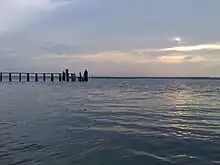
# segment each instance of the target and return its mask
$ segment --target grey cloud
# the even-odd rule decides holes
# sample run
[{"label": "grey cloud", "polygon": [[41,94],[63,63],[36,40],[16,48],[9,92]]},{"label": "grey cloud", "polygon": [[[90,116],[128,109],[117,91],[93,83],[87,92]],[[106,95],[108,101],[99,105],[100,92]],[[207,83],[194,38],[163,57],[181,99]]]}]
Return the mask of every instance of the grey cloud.
[{"label": "grey cloud", "polygon": [[[118,1],[114,0],[110,1],[92,0],[88,3],[87,1],[81,1],[81,5],[77,6],[73,5],[64,6],[54,11],[46,12],[42,13],[38,20],[33,20],[32,24],[28,24],[25,30],[27,37],[42,38],[48,41],[60,40],[61,43],[70,42],[77,46],[85,47],[85,49],[104,51],[105,50],[118,49],[128,49],[148,47],[152,47],[156,45],[162,46],[169,46],[167,40],[167,36],[171,35],[190,36],[193,38],[191,42],[203,42],[202,36],[209,40],[210,40],[212,36],[214,41],[219,36],[214,33],[220,25],[216,15],[214,15],[213,10],[217,12],[216,3],[209,5],[208,8],[212,8],[211,19],[200,19],[203,17],[207,17],[202,9],[195,11],[193,5],[195,5],[193,1],[181,2],[173,1],[169,3],[161,1],[143,0],[134,1],[132,0],[122,0]],[[181,10],[175,10],[175,8],[181,8]],[[190,14],[191,19],[187,19]],[[204,1],[200,2],[205,5]],[[187,9],[187,12],[183,9]]]},{"label": "grey cloud", "polygon": [[72,46],[68,46],[63,44],[58,44],[48,43],[44,43],[42,46],[42,51],[43,49],[46,53],[63,54],[72,54],[79,53],[79,51],[77,52],[76,48]]}]

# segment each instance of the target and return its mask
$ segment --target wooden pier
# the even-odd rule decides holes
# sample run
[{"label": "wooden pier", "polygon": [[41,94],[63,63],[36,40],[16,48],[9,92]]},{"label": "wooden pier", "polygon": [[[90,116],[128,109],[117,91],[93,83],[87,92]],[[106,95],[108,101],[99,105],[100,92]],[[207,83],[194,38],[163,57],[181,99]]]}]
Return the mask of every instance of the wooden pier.
[{"label": "wooden pier", "polygon": [[41,81],[44,82],[48,81],[55,82],[53,81],[64,82],[70,82],[80,81],[83,79],[86,81],[88,81],[88,73],[86,69],[84,73],[84,78],[80,76],[77,77],[76,73],[69,73],[69,71],[67,68],[66,70],[60,73],[42,73],[28,72],[30,73],[24,72],[0,72],[0,82],[6,81],[8,80],[9,82],[16,81],[22,82],[23,81],[29,82],[32,81],[37,82]]}]

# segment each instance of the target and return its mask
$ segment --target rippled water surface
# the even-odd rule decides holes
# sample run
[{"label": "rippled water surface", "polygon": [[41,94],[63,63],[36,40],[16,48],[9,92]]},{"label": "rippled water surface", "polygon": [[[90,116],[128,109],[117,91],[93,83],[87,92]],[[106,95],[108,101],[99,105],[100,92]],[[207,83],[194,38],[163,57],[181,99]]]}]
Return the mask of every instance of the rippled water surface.
[{"label": "rippled water surface", "polygon": [[205,165],[220,164],[220,81],[201,80],[129,80],[94,79],[87,83],[80,83],[76,82],[72,83],[10,83],[4,82],[0,84],[0,165],[117,165],[157,165],[168,164],[191,165]]}]

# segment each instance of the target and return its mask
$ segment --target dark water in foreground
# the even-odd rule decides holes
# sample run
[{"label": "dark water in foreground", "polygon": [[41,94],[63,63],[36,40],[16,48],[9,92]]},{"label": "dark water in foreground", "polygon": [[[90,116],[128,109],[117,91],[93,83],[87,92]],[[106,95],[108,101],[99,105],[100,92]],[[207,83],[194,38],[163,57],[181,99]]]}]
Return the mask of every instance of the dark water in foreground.
[{"label": "dark water in foreground", "polygon": [[192,165],[205,165],[220,164],[220,81],[199,80],[111,80],[92,80],[88,83],[56,83],[52,84],[48,83],[9,83],[5,82],[0,84],[0,165],[117,165],[160,165],[165,164]]}]

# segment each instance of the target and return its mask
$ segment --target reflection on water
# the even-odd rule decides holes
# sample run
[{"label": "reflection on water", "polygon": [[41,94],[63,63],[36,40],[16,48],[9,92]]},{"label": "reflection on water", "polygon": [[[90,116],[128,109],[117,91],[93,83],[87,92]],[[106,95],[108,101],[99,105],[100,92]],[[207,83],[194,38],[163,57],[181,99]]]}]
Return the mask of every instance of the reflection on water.
[{"label": "reflection on water", "polygon": [[32,164],[36,165],[59,164],[67,165],[74,164],[86,165],[111,164],[141,165],[150,164],[178,164],[182,165],[189,164],[219,164],[220,160],[220,124],[219,120],[220,114],[220,98],[219,81],[191,80],[117,80],[105,79],[101,80],[92,80],[88,83],[14,83],[3,82],[0,86],[0,165],[17,164]]}]

